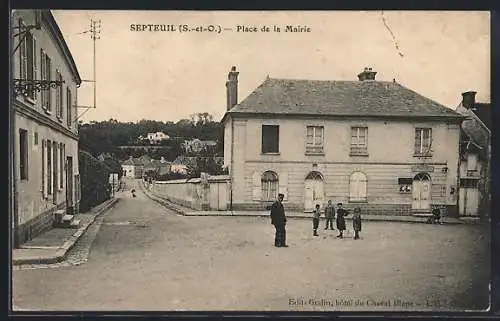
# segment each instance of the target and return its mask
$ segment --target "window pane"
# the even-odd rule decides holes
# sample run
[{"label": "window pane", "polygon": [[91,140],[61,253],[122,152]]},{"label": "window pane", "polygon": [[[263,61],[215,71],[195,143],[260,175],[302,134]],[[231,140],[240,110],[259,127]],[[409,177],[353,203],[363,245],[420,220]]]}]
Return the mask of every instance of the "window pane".
[{"label": "window pane", "polygon": [[415,144],[414,149],[415,147],[415,153],[417,153],[417,154],[422,152],[421,147],[421,143],[422,133],[421,129],[416,129],[415,132]]},{"label": "window pane", "polygon": [[358,141],[357,136],[352,136],[351,139],[351,145],[357,145]]},{"label": "window pane", "polygon": [[262,151],[263,153],[267,153],[271,152],[275,153],[279,152],[279,126],[275,125],[263,125],[262,128]]},{"label": "window pane", "polygon": [[323,136],[323,132],[324,128],[322,127],[317,127],[316,130],[316,135],[320,138],[322,139]]}]

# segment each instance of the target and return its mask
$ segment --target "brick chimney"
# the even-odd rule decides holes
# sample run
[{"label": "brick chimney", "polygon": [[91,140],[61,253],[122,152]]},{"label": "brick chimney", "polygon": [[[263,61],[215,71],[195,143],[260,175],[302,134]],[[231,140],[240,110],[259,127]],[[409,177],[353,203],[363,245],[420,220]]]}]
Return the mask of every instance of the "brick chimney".
[{"label": "brick chimney", "polygon": [[238,78],[239,72],[236,71],[236,67],[234,66],[233,66],[228,74],[228,81],[226,82],[227,94],[227,109],[228,111],[237,104],[238,82]]},{"label": "brick chimney", "polygon": [[371,70],[373,69],[365,66],[364,71],[357,75],[360,81],[373,80],[373,81],[375,80],[375,76],[377,72]]},{"label": "brick chimney", "polygon": [[465,108],[470,109],[474,107],[475,105],[475,96],[477,92],[473,91],[470,91],[462,93],[462,104]]}]

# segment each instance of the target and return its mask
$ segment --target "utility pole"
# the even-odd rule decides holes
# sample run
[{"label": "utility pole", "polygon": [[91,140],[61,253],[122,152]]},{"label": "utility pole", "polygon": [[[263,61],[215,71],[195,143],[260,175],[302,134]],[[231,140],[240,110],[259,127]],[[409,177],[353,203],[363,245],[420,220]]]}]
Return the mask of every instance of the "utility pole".
[{"label": "utility pole", "polygon": [[93,80],[82,80],[82,82],[92,82],[94,87],[93,88],[93,106],[75,106],[78,108],[82,108],[87,109],[81,114],[76,116],[78,120],[81,117],[89,110],[97,107],[96,100],[97,95],[96,84],[97,84],[96,79],[96,40],[100,39],[101,27],[101,20],[97,20],[91,19],[90,22],[90,29],[82,32],[80,34],[90,33],[90,36],[93,42]]},{"label": "utility pole", "polygon": [[94,103],[93,107],[96,108],[96,39],[100,39],[101,25],[101,20],[96,21],[92,19],[91,20],[91,38],[93,41],[93,71],[94,91]]}]

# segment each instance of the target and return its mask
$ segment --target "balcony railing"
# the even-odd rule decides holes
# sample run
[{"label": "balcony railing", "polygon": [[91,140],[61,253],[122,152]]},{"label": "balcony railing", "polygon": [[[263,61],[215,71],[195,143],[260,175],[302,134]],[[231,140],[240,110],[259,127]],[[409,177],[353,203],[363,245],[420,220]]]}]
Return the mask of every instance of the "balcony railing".
[{"label": "balcony railing", "polygon": [[306,155],[324,155],[324,151],[323,146],[306,146]]},{"label": "balcony railing", "polygon": [[368,156],[368,151],[366,146],[361,147],[359,146],[351,146],[350,152],[350,156]]}]

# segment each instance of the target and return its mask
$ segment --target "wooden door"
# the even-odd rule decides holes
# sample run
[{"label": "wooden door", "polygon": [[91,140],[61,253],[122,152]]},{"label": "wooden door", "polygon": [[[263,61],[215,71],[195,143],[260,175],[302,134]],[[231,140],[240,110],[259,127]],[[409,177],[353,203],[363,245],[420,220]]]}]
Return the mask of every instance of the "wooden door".
[{"label": "wooden door", "polygon": [[314,186],[314,181],[312,180],[306,180],[305,183],[304,203],[304,211],[306,212],[310,212],[313,210],[313,206]]},{"label": "wooden door", "polygon": [[66,164],[66,203],[67,213],[69,214],[73,214],[73,166],[72,157],[67,157]]},{"label": "wooden door", "polygon": [[412,186],[412,210],[426,211],[430,210],[431,200],[431,182],[427,174],[419,174],[414,178]]}]

